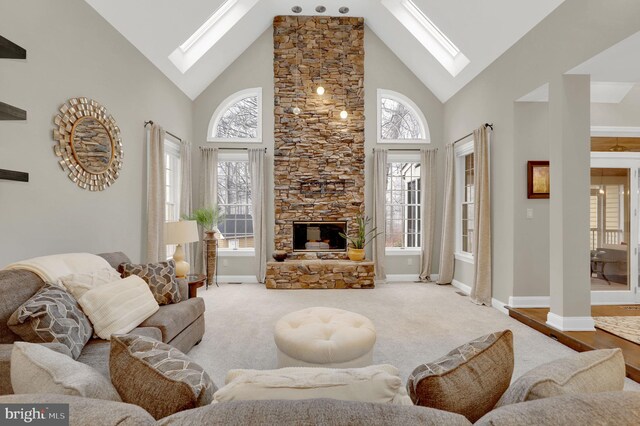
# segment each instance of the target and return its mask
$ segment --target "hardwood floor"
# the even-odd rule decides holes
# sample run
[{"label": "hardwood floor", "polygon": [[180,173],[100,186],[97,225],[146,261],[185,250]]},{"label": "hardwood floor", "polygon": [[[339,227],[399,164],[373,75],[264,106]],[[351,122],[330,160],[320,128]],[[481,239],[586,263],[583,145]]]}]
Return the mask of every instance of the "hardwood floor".
[{"label": "hardwood floor", "polygon": [[[633,380],[640,383],[640,345],[614,335],[599,329],[592,332],[563,332],[550,327],[546,323],[548,308],[508,308],[510,316],[569,347],[580,352],[596,349],[621,348],[625,359],[627,376]],[[640,316],[640,305],[616,305],[614,306],[592,306],[592,316]]]}]

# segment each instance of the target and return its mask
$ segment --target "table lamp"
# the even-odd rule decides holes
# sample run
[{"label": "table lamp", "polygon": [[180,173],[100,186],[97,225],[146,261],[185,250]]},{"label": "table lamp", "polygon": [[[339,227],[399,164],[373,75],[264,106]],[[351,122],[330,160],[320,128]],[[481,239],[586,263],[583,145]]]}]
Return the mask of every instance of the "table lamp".
[{"label": "table lamp", "polygon": [[189,273],[190,267],[189,263],[184,260],[185,258],[183,244],[199,241],[199,235],[196,221],[179,221],[165,223],[165,244],[170,245],[177,245],[173,258],[176,264],[176,277],[183,278]]}]

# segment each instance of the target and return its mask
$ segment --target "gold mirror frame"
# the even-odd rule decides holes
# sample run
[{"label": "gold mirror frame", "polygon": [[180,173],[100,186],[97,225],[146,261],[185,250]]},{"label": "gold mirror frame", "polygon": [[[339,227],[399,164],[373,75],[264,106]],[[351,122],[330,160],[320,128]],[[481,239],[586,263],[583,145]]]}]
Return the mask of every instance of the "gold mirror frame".
[{"label": "gold mirror frame", "polygon": [[[56,127],[53,132],[53,139],[58,142],[54,147],[54,152],[57,157],[62,158],[58,162],[63,171],[68,172],[68,177],[81,188],[93,191],[102,191],[111,185],[119,176],[119,172],[122,167],[123,151],[119,128],[114,119],[108,112],[106,108],[96,101],[82,97],[80,98],[71,98],[59,108],[60,113],[55,116],[54,121]],[[88,119],[92,119],[98,122],[104,129],[109,137],[110,146],[109,161],[102,171],[90,170],[83,162],[74,146],[76,142],[74,138],[77,127],[81,122]]]}]

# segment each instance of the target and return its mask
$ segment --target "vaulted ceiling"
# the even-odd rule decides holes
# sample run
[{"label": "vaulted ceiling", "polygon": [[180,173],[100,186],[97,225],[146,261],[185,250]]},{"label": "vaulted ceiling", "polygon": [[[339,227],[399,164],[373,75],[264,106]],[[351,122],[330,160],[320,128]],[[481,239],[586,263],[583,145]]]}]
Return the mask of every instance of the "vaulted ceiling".
[{"label": "vaulted ceiling", "polygon": [[[301,15],[350,16],[364,17],[366,24],[443,103],[468,83],[565,0],[415,0],[411,1],[460,51],[469,60],[456,65],[454,70],[447,70],[426,46],[424,28],[415,25],[423,18],[412,19],[407,0],[234,0],[225,4],[225,0],[85,0],[186,94],[193,100],[250,46],[272,23],[273,17],[279,15],[293,15],[292,7],[301,6]],[[194,56],[181,53],[179,48],[215,13],[225,15],[216,22],[215,32],[207,34],[209,43]],[[338,13],[339,7],[349,7],[349,12],[345,15]],[[314,10],[319,5],[326,7],[326,12],[319,13]]]}]

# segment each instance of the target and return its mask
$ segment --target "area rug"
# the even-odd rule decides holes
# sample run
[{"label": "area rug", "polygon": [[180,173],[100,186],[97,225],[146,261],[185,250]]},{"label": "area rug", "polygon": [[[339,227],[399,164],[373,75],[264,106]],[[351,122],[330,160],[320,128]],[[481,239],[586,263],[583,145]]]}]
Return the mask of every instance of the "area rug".
[{"label": "area rug", "polygon": [[635,343],[640,344],[640,316],[603,316],[601,317],[594,317],[595,325],[598,328],[608,332],[617,336]]}]

